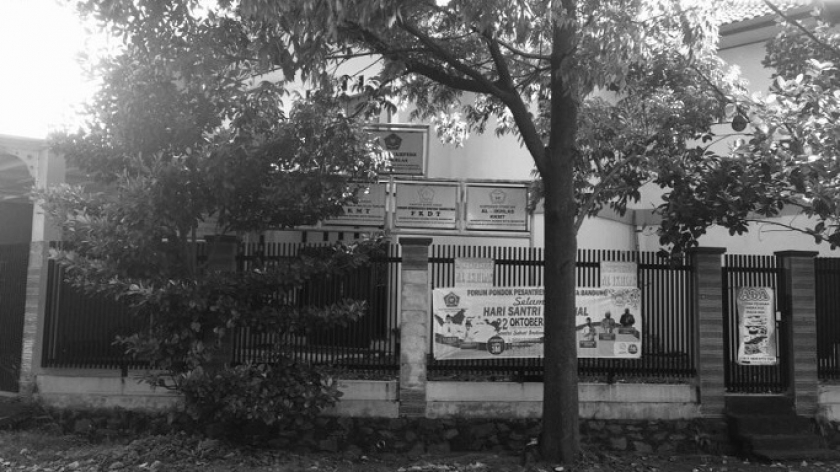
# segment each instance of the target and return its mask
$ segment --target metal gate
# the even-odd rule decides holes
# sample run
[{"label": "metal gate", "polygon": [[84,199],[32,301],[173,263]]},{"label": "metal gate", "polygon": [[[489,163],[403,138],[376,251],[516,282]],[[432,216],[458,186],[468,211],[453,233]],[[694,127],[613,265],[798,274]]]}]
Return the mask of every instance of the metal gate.
[{"label": "metal gate", "polygon": [[736,255],[726,255],[723,271],[724,343],[724,367],[726,391],[730,393],[779,394],[788,392],[789,381],[788,358],[783,353],[788,352],[786,329],[787,316],[776,317],[776,334],[778,362],[774,365],[741,365],[737,364],[738,348],[738,335],[737,290],[742,287],[769,287],[774,289],[776,312],[784,309],[781,281],[781,268],[777,267],[776,256]]},{"label": "metal gate", "polygon": [[0,245],[0,392],[19,392],[19,381],[25,309],[27,271],[30,248],[29,244],[13,244],[9,245]]}]

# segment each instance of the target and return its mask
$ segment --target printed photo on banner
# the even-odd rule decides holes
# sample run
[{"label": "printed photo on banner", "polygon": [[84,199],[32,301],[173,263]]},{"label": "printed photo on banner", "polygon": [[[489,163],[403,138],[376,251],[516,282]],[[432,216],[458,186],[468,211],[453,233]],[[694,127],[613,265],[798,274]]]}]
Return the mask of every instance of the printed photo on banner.
[{"label": "printed photo on banner", "polygon": [[642,331],[641,320],[641,291],[635,288],[615,289],[593,288],[578,288],[576,292],[576,319],[578,346],[578,358],[640,358],[642,350],[641,335]]},{"label": "printed photo on banner", "polygon": [[766,287],[740,287],[737,293],[737,308],[739,320],[738,354],[737,363],[741,365],[775,365],[777,361],[777,350],[775,328],[774,292],[772,288]]},{"label": "printed photo on banner", "polygon": [[[436,359],[536,358],[544,356],[544,289],[540,287],[484,287],[480,288],[440,288],[433,291],[433,327],[434,333],[433,354]],[[641,298],[639,289],[582,289],[577,289],[577,306],[575,315],[578,334],[578,357],[625,358],[641,357]]]}]

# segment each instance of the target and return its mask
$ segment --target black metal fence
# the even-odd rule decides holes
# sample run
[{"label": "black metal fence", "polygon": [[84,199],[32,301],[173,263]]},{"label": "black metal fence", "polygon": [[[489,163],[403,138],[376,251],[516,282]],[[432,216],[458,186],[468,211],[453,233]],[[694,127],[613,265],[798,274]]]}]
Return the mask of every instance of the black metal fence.
[{"label": "black metal fence", "polygon": [[18,392],[24,326],[25,312],[27,272],[30,248],[29,244],[8,244],[0,246],[0,391],[9,392]]},{"label": "black metal fence", "polygon": [[[625,261],[638,263],[638,278],[643,300],[642,319],[643,330],[641,359],[579,359],[579,374],[584,377],[602,377],[608,380],[618,377],[660,377],[685,378],[694,376],[696,372],[694,319],[692,301],[690,267],[685,259],[676,263],[659,257],[656,253],[601,250],[579,250],[576,265],[577,287],[597,287],[600,281],[600,261]],[[523,248],[457,245],[453,246],[432,246],[430,258],[432,288],[454,286],[454,258],[489,258],[495,261],[494,283],[498,286],[543,286],[544,251],[539,248]],[[511,378],[524,381],[541,381],[543,373],[543,362],[542,358],[461,360],[436,360],[430,356],[428,368],[431,376],[444,378],[477,375],[488,377]]]},{"label": "black metal fence", "polygon": [[[389,246],[385,255],[375,257],[371,264],[357,269],[343,277],[322,278],[310,281],[291,301],[300,305],[324,305],[346,298],[366,300],[369,313],[346,327],[316,330],[308,335],[289,337],[281,341],[296,359],[314,364],[329,365],[372,375],[379,373],[393,374],[398,368],[397,296],[399,260],[398,246]],[[145,368],[148,363],[125,354],[123,347],[114,343],[117,335],[128,335],[148,328],[147,322],[132,315],[126,306],[109,298],[85,293],[65,281],[62,267],[50,259],[49,267],[42,366],[57,368]],[[234,331],[234,347],[231,360],[235,363],[270,361],[279,336],[271,334],[256,334],[244,329]],[[237,261],[240,270],[251,269],[255,263],[270,265],[283,259],[296,256],[303,247],[319,246],[311,244],[269,244],[240,245]],[[197,248],[198,259],[204,258],[204,247],[200,244]]]},{"label": "black metal fence", "polygon": [[87,293],[65,281],[63,267],[51,259],[48,263],[48,276],[42,358],[42,366],[52,368],[91,368],[112,369],[143,368],[148,366],[148,362],[127,355],[124,348],[115,342],[117,336],[126,336],[148,328],[148,322],[133,316],[128,308],[124,304],[106,296]]},{"label": "black metal fence", "polygon": [[[778,285],[780,270],[777,266],[776,256],[740,255],[726,255],[723,271],[724,309],[724,370],[726,390],[733,393],[781,393],[787,390],[789,379],[787,367],[788,358],[780,354],[777,365],[738,365],[737,360],[738,356],[739,334],[737,306],[737,290],[742,287],[768,287],[773,289],[776,297],[775,304],[778,310],[782,310],[783,288]],[[780,334],[785,332],[784,322],[789,317],[783,316],[776,323],[775,333],[778,352],[785,352],[786,337]]]},{"label": "black metal fence", "polygon": [[[302,290],[294,294],[285,294],[294,298],[291,302],[303,305],[325,306],[345,298],[367,301],[368,312],[358,320],[343,326],[315,330],[305,335],[291,335],[281,340],[277,334],[257,334],[241,328],[235,335],[233,361],[238,363],[268,360],[275,354],[271,351],[280,341],[296,359],[314,364],[327,365],[363,374],[375,375],[396,373],[399,366],[399,342],[397,305],[398,297],[400,256],[398,245],[388,245],[384,255],[373,256],[370,264],[360,267],[341,277],[323,277],[309,281]],[[248,269],[256,262],[269,265],[288,257],[295,257],[303,247],[318,247],[312,244],[278,243],[243,245],[238,260],[241,268]]]},{"label": "black metal fence", "polygon": [[840,380],[840,295],[840,258],[815,258],[815,283],[816,319],[818,370],[818,377],[823,380]]}]

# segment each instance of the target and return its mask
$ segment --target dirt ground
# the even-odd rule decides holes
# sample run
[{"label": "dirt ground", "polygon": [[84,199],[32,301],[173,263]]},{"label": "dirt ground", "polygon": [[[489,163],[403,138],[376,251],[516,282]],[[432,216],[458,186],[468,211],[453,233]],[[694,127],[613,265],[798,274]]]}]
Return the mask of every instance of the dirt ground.
[{"label": "dirt ground", "polygon": [[553,465],[535,462],[523,464],[521,456],[486,453],[411,456],[394,454],[369,455],[323,454],[297,454],[286,451],[246,448],[219,441],[179,434],[115,441],[107,443],[92,443],[82,438],[43,431],[1,431],[0,436],[0,471],[36,472],[141,471],[169,471],[188,472],[196,471],[286,472],[309,471],[352,472],[487,472],[507,471],[518,472],[550,472],[556,470],[580,472],[611,472],[615,471],[640,472],[683,472],[830,471],[840,471],[840,464],[803,461],[767,464],[755,463],[732,457],[707,455],[651,456],[605,453],[585,449],[576,465],[560,469]]}]

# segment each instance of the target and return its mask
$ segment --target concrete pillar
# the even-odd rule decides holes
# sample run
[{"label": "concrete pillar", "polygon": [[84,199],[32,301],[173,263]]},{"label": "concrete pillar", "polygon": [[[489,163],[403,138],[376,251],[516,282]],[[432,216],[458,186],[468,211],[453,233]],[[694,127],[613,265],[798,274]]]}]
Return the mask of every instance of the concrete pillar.
[{"label": "concrete pillar", "polygon": [[25,306],[19,381],[19,396],[26,398],[32,397],[35,391],[36,377],[41,367],[42,347],[42,339],[44,332],[45,310],[47,291],[48,265],[48,243],[41,241],[32,241],[30,245],[30,252],[27,273]]},{"label": "concrete pillar", "polygon": [[425,418],[426,406],[427,360],[429,352],[429,340],[431,309],[431,301],[428,253],[432,238],[415,238],[406,237],[398,239],[402,250],[401,272],[400,347],[399,417]]},{"label": "concrete pillar", "polygon": [[817,347],[816,326],[815,281],[814,258],[818,252],[804,251],[783,251],[776,253],[777,265],[782,271],[779,287],[781,297],[779,302],[781,306],[777,307],[785,318],[786,323],[781,324],[785,330],[782,334],[783,343],[779,354],[787,358],[788,371],[795,404],[796,413],[803,416],[813,416],[817,413],[818,401]]},{"label": "concrete pillar", "polygon": [[725,408],[725,382],[724,367],[725,363],[724,336],[724,319],[722,267],[721,257],[725,252],[725,248],[694,248],[689,251],[692,269],[692,281],[694,297],[693,303],[696,316],[695,329],[697,340],[695,353],[698,365],[699,396],[701,414],[708,418],[723,417]]},{"label": "concrete pillar", "polygon": [[[47,216],[37,201],[33,206],[32,226],[29,259],[27,273],[26,294],[19,380],[19,395],[24,398],[31,398],[35,393],[36,379],[41,367],[47,291],[49,241],[59,240],[59,230],[49,222]],[[24,160],[37,188],[43,188],[64,182],[66,173],[64,157],[51,152],[43,140],[20,140],[16,144],[19,157]]]}]

